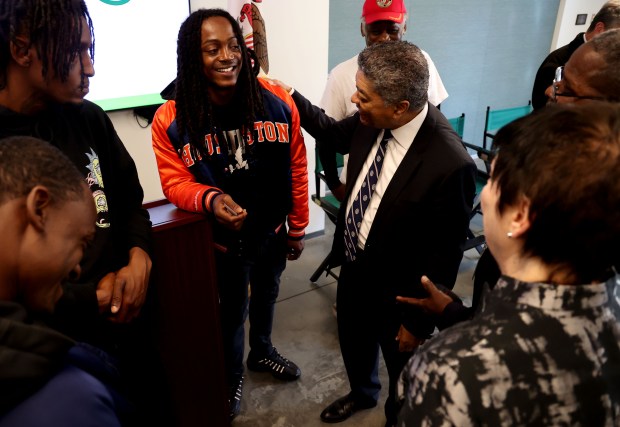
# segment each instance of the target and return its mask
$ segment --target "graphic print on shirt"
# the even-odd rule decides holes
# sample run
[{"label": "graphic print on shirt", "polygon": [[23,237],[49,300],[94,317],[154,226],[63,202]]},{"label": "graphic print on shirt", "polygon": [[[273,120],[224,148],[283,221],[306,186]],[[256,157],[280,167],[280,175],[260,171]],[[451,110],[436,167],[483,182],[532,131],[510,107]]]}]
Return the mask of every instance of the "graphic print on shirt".
[{"label": "graphic print on shirt", "polygon": [[236,166],[235,166],[231,164],[230,167],[231,170],[234,170],[234,168],[239,169],[247,169],[248,167],[248,163],[243,157],[243,151],[241,147],[241,146],[236,149],[234,158],[236,162]]},{"label": "graphic print on shirt", "polygon": [[242,137],[242,131],[237,129],[238,130],[226,131],[225,130],[224,135],[226,139],[229,152],[229,159],[230,163],[228,167],[229,172],[232,173],[236,170],[249,169],[249,167],[246,153],[246,149],[254,143],[250,133],[247,135],[246,144],[241,143]]},{"label": "graphic print on shirt", "polygon": [[97,217],[96,226],[102,228],[110,228],[107,199],[104,190],[104,184],[98,156],[92,148],[90,148],[90,153],[85,153],[90,162],[85,166],[89,171],[86,178],[86,181],[93,195],[97,213]]}]

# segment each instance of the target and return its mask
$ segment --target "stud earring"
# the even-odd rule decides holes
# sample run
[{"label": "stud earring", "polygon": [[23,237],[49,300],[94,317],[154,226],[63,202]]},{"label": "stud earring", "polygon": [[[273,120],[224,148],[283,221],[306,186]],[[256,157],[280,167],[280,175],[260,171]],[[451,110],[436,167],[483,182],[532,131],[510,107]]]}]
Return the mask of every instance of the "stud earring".
[{"label": "stud earring", "polygon": [[508,238],[512,238],[513,237],[513,233],[511,232],[507,232],[507,234],[506,234]]}]

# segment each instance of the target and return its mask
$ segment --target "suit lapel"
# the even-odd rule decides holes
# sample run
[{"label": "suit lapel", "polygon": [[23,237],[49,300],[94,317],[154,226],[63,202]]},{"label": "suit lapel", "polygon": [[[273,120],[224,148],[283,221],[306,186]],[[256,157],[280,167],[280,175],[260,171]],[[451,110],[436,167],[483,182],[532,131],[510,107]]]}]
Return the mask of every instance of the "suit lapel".
[{"label": "suit lapel", "polygon": [[[436,120],[430,104],[428,113],[411,145],[403,158],[401,163],[397,169],[395,174],[392,178],[384,194],[380,205],[376,215],[375,220],[385,211],[389,210],[389,208],[399,196],[400,194],[415,177],[419,168],[424,160],[424,154],[431,143],[433,136]],[[423,183],[418,183],[418,185],[426,185]]]},{"label": "suit lapel", "polygon": [[[418,170],[424,160],[424,154],[432,142],[434,137],[438,110],[433,105],[429,103],[428,113],[412,143],[391,180],[383,196],[371,228],[371,233],[375,228],[374,224],[380,224],[384,221],[383,217],[389,214],[391,208],[402,192],[416,176]],[[366,136],[353,137],[354,144],[358,144],[355,149],[350,150],[349,156],[346,189],[347,193],[346,200],[342,203],[347,203],[353,186],[371,149],[381,130],[366,127]],[[427,183],[420,182],[415,184],[425,186]]]}]

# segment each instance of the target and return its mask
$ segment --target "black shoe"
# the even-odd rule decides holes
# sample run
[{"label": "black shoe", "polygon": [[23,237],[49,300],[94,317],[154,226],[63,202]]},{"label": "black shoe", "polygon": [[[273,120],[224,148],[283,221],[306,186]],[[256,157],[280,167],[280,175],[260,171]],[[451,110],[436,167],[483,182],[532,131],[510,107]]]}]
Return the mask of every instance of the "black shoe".
[{"label": "black shoe", "polygon": [[231,422],[240,412],[243,384],[243,376],[241,376],[233,385],[229,387],[229,418]]},{"label": "black shoe", "polygon": [[372,408],[376,406],[377,402],[362,402],[357,400],[350,394],[336,400],[323,410],[320,416],[322,421],[328,423],[336,423],[344,421],[354,413],[360,410]]},{"label": "black shoe", "polygon": [[259,372],[270,372],[275,378],[286,381],[290,381],[298,379],[302,373],[296,364],[282,356],[274,346],[271,355],[260,359],[252,357],[252,352],[248,355],[247,364],[248,369]]}]

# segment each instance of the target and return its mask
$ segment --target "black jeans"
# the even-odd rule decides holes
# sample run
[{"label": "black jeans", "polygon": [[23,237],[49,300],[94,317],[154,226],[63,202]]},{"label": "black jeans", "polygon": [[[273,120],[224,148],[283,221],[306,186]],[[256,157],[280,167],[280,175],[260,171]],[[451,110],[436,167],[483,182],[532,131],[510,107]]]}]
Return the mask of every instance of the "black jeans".
[{"label": "black jeans", "polygon": [[220,311],[227,376],[230,385],[244,373],[243,367],[245,323],[249,312],[250,322],[249,341],[251,352],[259,357],[268,356],[273,348],[271,337],[275,303],[279,293],[280,277],[286,266],[287,235],[285,227],[281,227],[280,231],[269,236],[258,244],[252,246],[246,243],[241,253],[224,253],[216,251],[216,265],[220,304]]}]

